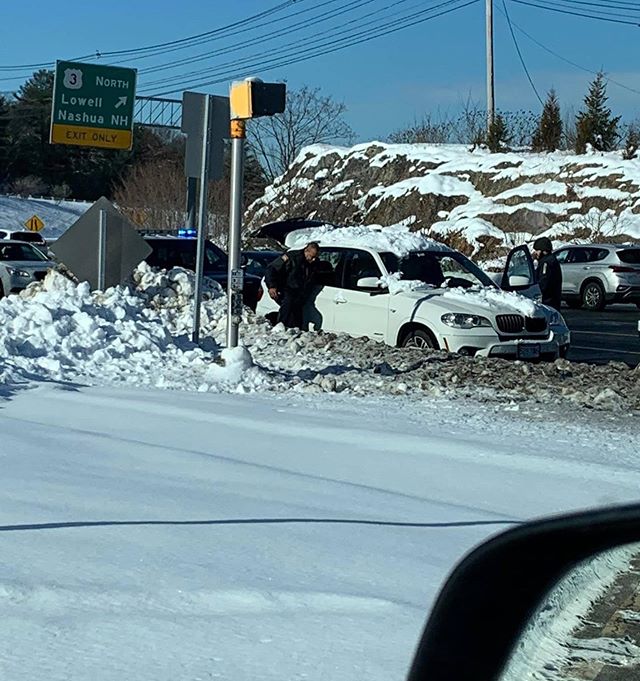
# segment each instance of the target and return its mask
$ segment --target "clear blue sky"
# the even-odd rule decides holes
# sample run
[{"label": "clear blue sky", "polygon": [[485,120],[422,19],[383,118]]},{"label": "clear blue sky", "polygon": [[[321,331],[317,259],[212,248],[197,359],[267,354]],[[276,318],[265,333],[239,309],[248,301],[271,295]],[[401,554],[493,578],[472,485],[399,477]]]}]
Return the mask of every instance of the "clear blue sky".
[{"label": "clear blue sky", "polygon": [[[142,69],[185,58],[191,61],[176,69],[139,74],[139,93],[154,94],[189,83],[190,89],[226,95],[229,81],[205,87],[192,85],[199,80],[215,80],[215,76],[199,75],[168,85],[150,85],[154,81],[206,68],[215,69],[222,79],[236,74],[261,76],[264,80],[286,80],[290,87],[313,86],[347,104],[347,118],[360,140],[381,139],[429,111],[456,114],[467,97],[484,105],[485,86],[484,0],[449,14],[347,49],[268,71],[258,68],[223,66],[233,60],[257,53],[256,62],[279,58],[277,50],[297,39],[296,51],[314,48],[313,39],[331,45],[342,35],[393,25],[393,21],[441,3],[446,0],[299,0],[262,20],[282,19],[261,29],[257,22],[245,27],[241,35],[221,37],[190,49],[164,53],[140,61],[130,56],[104,58],[103,63],[120,63]],[[283,4],[283,0],[180,1],[112,0],[108,2],[23,0],[2,8],[0,16],[0,67],[40,63],[167,42],[210,31]],[[506,1],[511,19],[548,48],[590,70],[604,69],[613,79],[639,92],[634,93],[610,83],[608,89],[610,107],[628,119],[640,116],[640,28],[564,15]],[[517,39],[534,82],[543,99],[548,88],[555,87],[563,107],[579,108],[591,76],[548,53],[516,30]],[[502,0],[495,0],[496,64],[497,107],[504,110],[541,108],[521,68],[502,10]],[[608,12],[640,18],[640,0],[589,0],[601,4],[625,5],[629,10],[610,6]],[[320,14],[350,10],[284,37],[273,34],[298,21],[311,21]],[[0,91],[16,90],[30,69],[20,69],[16,72],[0,71]],[[569,9],[603,11],[575,0],[531,0]],[[244,40],[249,48],[192,62],[194,56],[229,47]],[[263,43],[255,43],[259,36],[267,36]],[[451,0],[454,6],[465,0]]]}]

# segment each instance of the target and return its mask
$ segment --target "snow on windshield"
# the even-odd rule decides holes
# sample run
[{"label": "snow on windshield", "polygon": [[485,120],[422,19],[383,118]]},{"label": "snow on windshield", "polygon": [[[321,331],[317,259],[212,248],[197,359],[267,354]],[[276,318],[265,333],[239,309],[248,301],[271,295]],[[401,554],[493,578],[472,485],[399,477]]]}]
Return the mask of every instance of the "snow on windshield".
[{"label": "snow on windshield", "polygon": [[422,288],[432,288],[430,285],[420,280],[403,280],[401,272],[393,272],[395,273],[381,276],[378,281],[381,286],[388,289],[390,294],[393,295]]},{"label": "snow on windshield", "polygon": [[311,241],[317,241],[322,246],[340,246],[356,248],[369,248],[379,252],[390,252],[401,257],[413,251],[435,250],[446,251],[452,250],[441,243],[430,239],[418,232],[412,232],[408,226],[399,224],[386,227],[379,225],[344,227],[337,228],[329,225],[293,231],[287,235],[286,244],[289,248],[301,248]]}]

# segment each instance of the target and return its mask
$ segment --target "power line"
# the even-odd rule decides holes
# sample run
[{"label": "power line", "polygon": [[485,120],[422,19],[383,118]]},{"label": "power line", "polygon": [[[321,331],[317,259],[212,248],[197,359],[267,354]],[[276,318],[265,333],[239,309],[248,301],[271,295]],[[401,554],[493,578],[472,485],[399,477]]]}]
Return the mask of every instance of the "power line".
[{"label": "power line", "polygon": [[[575,0],[543,0],[544,3],[548,5],[556,6],[560,9],[567,11],[580,9],[585,12],[592,12],[597,16],[591,18],[600,18],[604,15],[615,17],[622,17],[630,20],[637,19],[634,17],[629,15],[630,12],[638,12],[638,9],[621,8],[617,8],[610,5],[605,5],[593,3],[589,4],[594,5],[599,9],[596,9],[585,8],[581,6],[575,7]],[[612,9],[624,9],[624,12],[610,11]]]},{"label": "power line", "polygon": [[[578,69],[593,75],[598,75],[599,72],[583,66],[565,57],[543,44],[524,29],[516,23],[512,21],[512,25],[521,33],[538,46],[545,51],[568,64]],[[605,75],[607,81],[621,88],[634,93],[640,95],[640,90],[635,89],[617,81]],[[516,0],[511,0],[515,2]]]},{"label": "power line", "polygon": [[[416,26],[427,21],[461,9],[476,3],[479,0],[468,0],[467,2],[420,19],[392,28],[381,29],[375,32],[367,31],[369,35],[356,39],[343,39],[342,44],[332,47],[324,48],[314,52],[313,48],[302,52],[312,52],[312,55],[289,58],[283,57],[284,61],[269,60],[255,64],[251,69],[264,72],[285,66],[310,60],[316,57],[325,55],[340,51],[349,47],[367,42],[376,38],[394,33],[405,28]],[[184,88],[199,87],[204,87],[225,82],[246,76],[246,70],[241,72],[227,72],[222,77],[209,81],[199,81],[154,94],[154,96],[165,96],[180,91]],[[269,61],[277,62],[268,66]],[[442,4],[451,4],[447,2]]]},{"label": "power line", "polygon": [[[304,2],[308,0],[286,0],[271,8],[224,26],[199,34],[176,40],[140,48],[135,48],[127,50],[112,51],[106,52],[98,52],[88,55],[72,58],[71,61],[83,59],[96,58],[107,56],[138,53],[172,45],[184,43],[200,39],[204,36],[212,36],[247,23],[251,23],[259,19],[277,12],[298,2]],[[23,69],[42,68],[50,67],[54,62],[50,62],[16,65],[0,65],[0,71],[14,71]]]},{"label": "power line", "polygon": [[[217,75],[222,75],[231,68],[237,68],[241,66],[248,70],[259,69],[276,61],[311,52],[345,42],[369,34],[371,30],[356,32],[351,29],[335,32],[334,28],[315,35],[313,39],[303,38],[283,45],[273,50],[264,51],[250,55],[242,59],[236,59],[220,64],[215,67],[203,69],[192,74],[172,76],[164,79],[145,84],[145,93],[152,86],[168,85],[172,83],[183,83],[188,75],[206,75],[210,78]],[[461,0],[446,0],[446,1],[415,13],[406,15],[386,26],[395,26],[402,22],[406,22],[432,12],[440,7],[448,6]],[[370,24],[376,24],[378,31],[383,30],[380,26],[380,20],[375,19],[359,24],[360,29]],[[361,22],[363,17],[359,17],[344,25]],[[199,81],[190,83],[189,87],[206,84]],[[301,42],[305,43],[306,49],[298,50]],[[329,38],[322,40],[321,35],[331,34]],[[346,35],[341,39],[336,38],[341,35]],[[399,4],[396,0],[395,5]]]},{"label": "power line", "polygon": [[559,13],[583,17],[606,22],[636,26],[640,25],[637,21],[628,21],[626,20],[609,18],[601,16],[595,16],[590,14],[586,14],[568,10],[569,9],[561,9],[557,7],[551,7],[547,5],[538,4],[525,0],[511,0],[514,2],[525,5]]},{"label": "power line", "polygon": [[[201,38],[186,45],[179,45],[166,49],[157,50],[146,54],[115,62],[112,64],[128,64],[134,61],[138,61],[148,59],[160,55],[164,55],[202,45],[212,41],[239,35],[247,36],[248,32],[260,29],[315,10],[324,6],[338,2],[341,0],[325,0],[322,2],[316,2],[313,6],[302,9],[268,21],[264,21],[255,26],[242,26],[232,31],[226,31],[221,34],[217,34],[210,37]],[[364,0],[352,0],[348,5],[362,3]],[[189,56],[180,61],[189,63]],[[366,0],[368,2],[372,2],[376,0]],[[303,23],[308,20],[303,20]]]},{"label": "power line", "polygon": [[[373,24],[378,24],[380,19],[370,19],[363,24],[362,20],[385,11],[390,8],[402,4],[409,0],[396,0],[394,3],[370,12],[364,17],[360,16],[340,24],[343,30],[335,32],[335,27],[330,27],[324,31],[316,32],[311,40],[306,36],[294,41],[284,44],[273,50],[262,52],[243,58],[217,65],[213,71],[218,71],[228,66],[238,66],[264,56],[271,56],[286,53],[302,44],[308,46],[318,42],[322,36],[330,34],[333,40],[340,35],[354,35],[351,29],[345,29],[355,23],[360,28]],[[204,74],[211,75],[212,67],[176,75],[143,84],[146,89],[156,85],[167,85],[174,82],[180,82],[189,77]],[[245,49],[269,40],[271,35],[267,34],[249,45],[242,43],[215,51],[211,56],[224,54],[241,49]],[[402,17],[405,19],[434,10],[434,6],[415,14]],[[402,12],[396,12],[383,17],[386,20],[402,14]],[[444,5],[451,4],[460,0],[447,0]],[[423,5],[422,1],[413,7]],[[435,8],[441,6],[436,4]]]},{"label": "power line", "polygon": [[502,0],[502,4],[504,9],[504,15],[506,18],[515,47],[521,63],[530,84],[540,104],[544,106],[543,101],[538,92],[534,84],[526,65],[519,46],[513,28],[506,4],[505,0]]},{"label": "power line", "polygon": [[[354,10],[377,0],[353,0],[338,11],[332,10],[299,22],[286,26],[275,32],[271,31],[253,38],[250,43],[245,39],[228,46],[189,57],[141,69],[138,74],[151,73],[175,68],[182,65],[203,61],[211,57],[229,53],[241,49],[245,49],[277,37],[283,37],[298,30],[291,29],[305,29]],[[399,4],[408,0],[400,0],[393,4]],[[381,11],[376,9],[373,13]]]},{"label": "power line", "polygon": [[593,6],[604,9],[619,9],[634,12],[640,11],[640,4],[634,3],[617,2],[612,1],[612,2],[581,0],[559,0],[565,4],[576,5]]}]

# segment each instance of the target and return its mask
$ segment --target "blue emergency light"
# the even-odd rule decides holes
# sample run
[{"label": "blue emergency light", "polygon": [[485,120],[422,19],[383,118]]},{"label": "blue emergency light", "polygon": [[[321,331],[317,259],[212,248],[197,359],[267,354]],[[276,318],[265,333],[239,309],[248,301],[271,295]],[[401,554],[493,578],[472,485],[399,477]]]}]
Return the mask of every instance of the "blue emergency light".
[{"label": "blue emergency light", "polygon": [[195,229],[189,228],[182,228],[178,229],[178,237],[192,237],[196,236],[197,232]]}]

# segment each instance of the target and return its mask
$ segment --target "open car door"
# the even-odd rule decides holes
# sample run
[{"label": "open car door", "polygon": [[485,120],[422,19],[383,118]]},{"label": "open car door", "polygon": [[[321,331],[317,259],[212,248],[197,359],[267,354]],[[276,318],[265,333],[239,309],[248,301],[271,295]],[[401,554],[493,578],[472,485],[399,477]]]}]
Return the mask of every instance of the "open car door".
[{"label": "open car door", "polygon": [[528,247],[525,245],[521,245],[511,250],[508,255],[505,268],[502,274],[500,285],[503,290],[516,292],[526,297],[536,300],[541,300],[541,291],[537,281],[534,263]]}]

